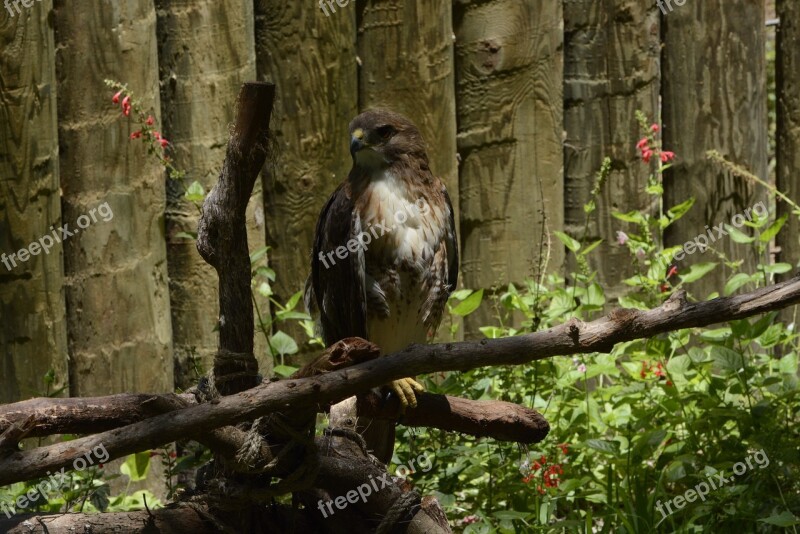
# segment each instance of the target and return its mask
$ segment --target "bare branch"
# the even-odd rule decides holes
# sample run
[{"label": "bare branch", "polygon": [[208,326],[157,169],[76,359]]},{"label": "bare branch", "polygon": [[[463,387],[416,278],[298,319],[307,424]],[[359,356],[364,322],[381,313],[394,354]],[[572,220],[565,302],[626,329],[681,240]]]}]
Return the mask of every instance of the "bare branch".
[{"label": "bare branch", "polygon": [[176,440],[195,436],[214,428],[249,420],[275,412],[292,413],[296,410],[313,407],[317,409],[405,376],[452,370],[465,370],[488,365],[517,365],[558,355],[610,351],[614,344],[683,328],[700,327],[779,309],[800,302],[800,276],[796,278],[742,295],[689,304],[684,301],[682,292],[677,293],[660,307],[649,311],[619,310],[590,323],[573,320],[548,330],[514,337],[480,341],[429,345],[413,345],[398,353],[311,378],[291,379],[265,384],[244,392],[219,399],[217,403],[205,404],[158,416],[130,426],[67,442],[13,454],[0,461],[0,485],[31,479],[70,465],[71,461],[91,448],[104,444],[113,458],[156,447]]}]

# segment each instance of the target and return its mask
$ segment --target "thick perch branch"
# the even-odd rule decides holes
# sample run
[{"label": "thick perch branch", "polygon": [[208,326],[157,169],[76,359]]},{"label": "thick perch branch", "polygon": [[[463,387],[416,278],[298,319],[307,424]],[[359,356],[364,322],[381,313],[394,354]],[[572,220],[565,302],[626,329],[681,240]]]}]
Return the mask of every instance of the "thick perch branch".
[{"label": "thick perch branch", "polygon": [[689,304],[684,301],[682,292],[677,293],[660,307],[649,311],[619,310],[590,323],[573,320],[545,331],[501,339],[429,345],[413,345],[398,353],[311,378],[291,379],[261,385],[248,391],[222,398],[216,403],[205,404],[158,416],[130,426],[67,442],[13,454],[0,461],[0,485],[31,479],[70,465],[71,461],[88,449],[104,444],[113,458],[152,448],[215,428],[253,419],[274,412],[290,413],[300,409],[327,405],[405,376],[451,370],[465,370],[488,365],[516,365],[557,355],[610,351],[614,344],[683,328],[700,327],[775,310],[800,302],[800,276],[790,280],[742,295]]},{"label": "thick perch branch", "polygon": [[[0,406],[0,436],[13,425],[27,429],[26,437],[41,437],[56,434],[93,434],[132,424],[160,414],[175,411],[198,403],[193,393],[178,394],[121,394],[91,398],[70,398],[64,399],[38,398]],[[549,430],[548,424],[538,412],[515,404],[499,401],[481,401],[424,393],[418,395],[418,407],[409,409],[402,415],[397,397],[385,400],[372,391],[359,396],[358,412],[369,417],[396,420],[407,426],[436,428],[475,436],[522,443],[534,443],[543,440]],[[303,378],[333,371],[376,358],[380,355],[380,348],[360,338],[348,338],[333,345],[324,351],[322,355],[295,373],[292,378]],[[223,427],[224,432],[232,432],[232,427]],[[234,448],[229,444],[224,450]],[[210,446],[207,439],[202,441]]]},{"label": "thick perch branch", "polygon": [[[406,414],[401,414],[399,402],[395,396],[386,401],[373,391],[359,396],[358,412],[371,418],[397,420],[405,426],[434,428],[479,437],[488,437],[496,440],[523,443],[535,443],[543,440],[550,428],[539,412],[515,404],[501,401],[478,401],[450,396],[427,393],[418,393],[418,408],[407,408]],[[21,426],[30,419],[30,429],[24,437],[43,437],[55,434],[93,434],[139,422],[159,414],[171,412],[198,404],[193,394],[173,395],[119,394],[105,397],[56,399],[38,398],[7,405],[0,405],[0,435],[14,424]]]}]

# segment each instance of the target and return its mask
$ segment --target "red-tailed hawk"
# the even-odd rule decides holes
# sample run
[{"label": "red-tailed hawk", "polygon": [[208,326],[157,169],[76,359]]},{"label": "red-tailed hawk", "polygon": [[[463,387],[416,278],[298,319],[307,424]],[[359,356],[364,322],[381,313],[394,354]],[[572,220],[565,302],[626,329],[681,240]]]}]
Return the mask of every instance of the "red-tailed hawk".
[{"label": "red-tailed hawk", "polygon": [[[324,343],[328,346],[346,337],[358,336],[377,344],[385,355],[398,351],[413,343],[424,343],[438,327],[450,293],[458,282],[458,246],[452,205],[444,185],[430,170],[425,144],[417,127],[401,114],[375,108],[359,115],[350,124],[350,150],[354,163],[348,177],[333,193],[319,216],[314,243],[311,274],[306,289],[306,306],[319,312]],[[416,406],[415,391],[422,391],[422,386],[411,377],[388,384],[404,405]]]}]

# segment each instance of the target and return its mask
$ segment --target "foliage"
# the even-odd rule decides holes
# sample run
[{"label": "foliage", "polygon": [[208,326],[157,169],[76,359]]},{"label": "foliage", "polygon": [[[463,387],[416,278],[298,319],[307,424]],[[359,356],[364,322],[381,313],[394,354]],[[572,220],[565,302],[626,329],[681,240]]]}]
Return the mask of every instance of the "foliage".
[{"label": "foliage", "polygon": [[[499,399],[537,408],[551,423],[551,434],[533,449],[467,438],[433,430],[403,430],[394,463],[423,451],[435,457],[434,470],[411,476],[423,493],[433,493],[440,499],[455,527],[468,533],[513,532],[679,532],[722,531],[727,527],[757,533],[800,524],[799,422],[798,345],[794,327],[776,322],[777,312],[765,316],[732,322],[711,330],[688,329],[617,345],[609,354],[590,354],[570,359],[554,358],[519,367],[492,367],[461,373],[442,374],[426,381],[430,391],[480,399]],[[663,249],[663,231],[693,207],[693,200],[663,210],[661,177],[676,155],[661,149],[657,124],[649,127],[640,116],[647,133],[639,144],[643,162],[654,170],[647,187],[658,213],[615,213],[615,217],[628,227],[618,233],[618,245],[629,249],[636,274],[625,282],[631,290],[618,300],[621,307],[650,310],[679,288],[689,291],[722,260],[734,270],[723,291],[727,295],[773,283],[776,274],[788,271],[788,265],[759,265],[756,274],[745,273],[709,245],[714,261],[699,262],[682,274],[671,260],[676,248]],[[550,274],[543,284],[529,280],[524,287],[508,286],[493,299],[498,323],[480,329],[488,339],[549,328],[574,317],[587,321],[600,317],[608,303],[585,258],[598,245],[557,232],[558,239],[577,259],[578,271],[567,278]],[[663,514],[656,509],[718,472],[730,477],[734,465],[762,449],[770,463],[764,467],[755,466],[700,500]],[[763,254],[784,222],[756,216],[730,238]],[[450,310],[454,314],[474,292],[455,292]],[[597,197],[608,172],[601,169],[593,195]],[[587,215],[595,209],[594,198],[584,207]]]}]

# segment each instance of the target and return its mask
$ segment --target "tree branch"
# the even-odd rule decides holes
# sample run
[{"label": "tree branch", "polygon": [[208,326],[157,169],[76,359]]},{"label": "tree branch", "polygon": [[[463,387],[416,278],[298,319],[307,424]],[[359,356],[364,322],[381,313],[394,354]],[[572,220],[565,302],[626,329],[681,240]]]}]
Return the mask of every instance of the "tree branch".
[{"label": "tree branch", "polygon": [[217,270],[219,281],[219,349],[214,362],[215,385],[221,394],[225,395],[251,388],[257,384],[258,365],[253,353],[254,318],[251,302],[251,269],[247,239],[245,211],[257,177],[268,155],[269,125],[275,93],[275,84],[261,82],[248,82],[243,85],[239,93],[236,120],[218,182],[205,201],[198,228],[197,248],[202,258]]},{"label": "tree branch", "polygon": [[313,407],[317,409],[405,376],[452,370],[465,370],[488,365],[517,365],[558,355],[610,351],[614,344],[683,328],[700,327],[775,310],[800,302],[800,276],[796,278],[742,295],[689,304],[683,298],[683,292],[678,292],[658,308],[646,311],[621,309],[590,323],[573,320],[548,330],[514,337],[480,341],[429,345],[413,345],[400,352],[348,368],[309,378],[291,379],[265,384],[244,392],[219,399],[216,403],[209,403],[158,416],[126,427],[71,441],[13,454],[0,461],[0,485],[31,479],[70,465],[72,459],[103,443],[114,459],[128,454],[206,432],[210,429],[249,420],[275,412],[288,414],[300,409]]}]

